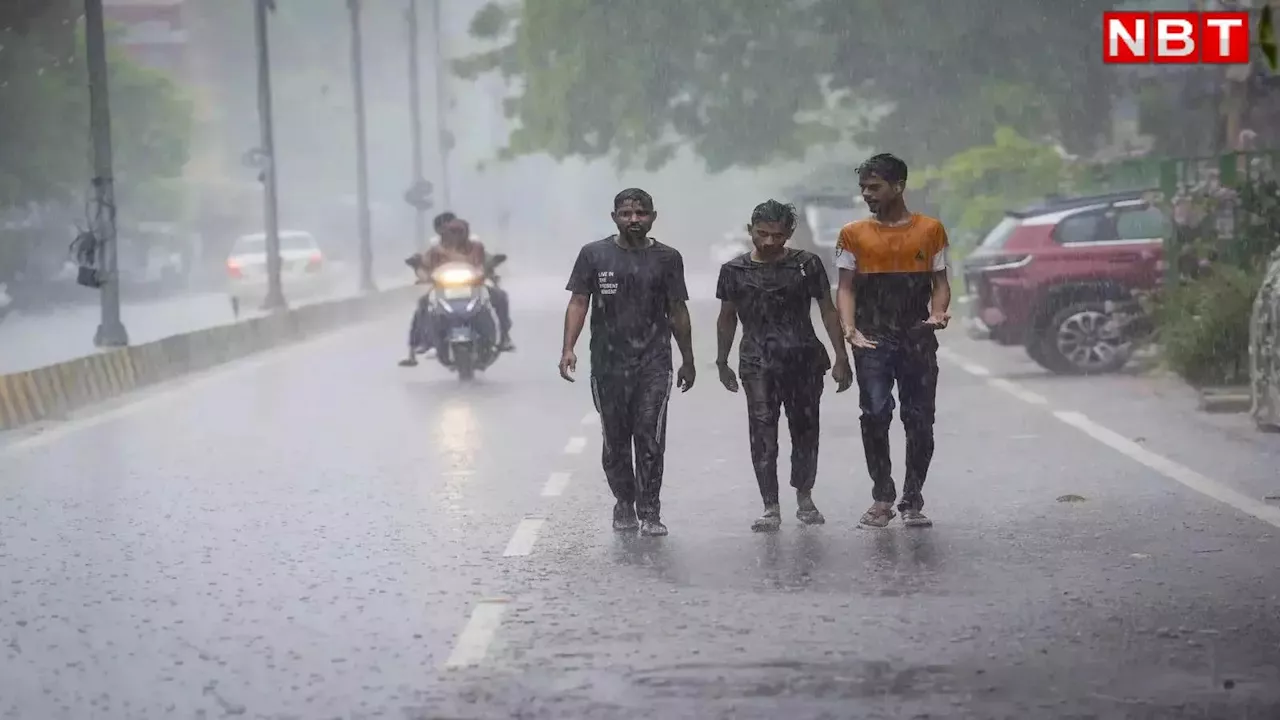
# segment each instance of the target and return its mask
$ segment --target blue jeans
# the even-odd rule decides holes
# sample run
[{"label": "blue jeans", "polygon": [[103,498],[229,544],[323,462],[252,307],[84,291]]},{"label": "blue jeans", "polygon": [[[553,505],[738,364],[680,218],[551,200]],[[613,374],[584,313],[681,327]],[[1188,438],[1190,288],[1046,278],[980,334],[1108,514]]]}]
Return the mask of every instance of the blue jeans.
[{"label": "blue jeans", "polygon": [[895,384],[902,407],[899,415],[905,430],[906,456],[904,483],[899,510],[922,510],[924,505],[922,492],[934,451],[934,432],[938,371],[936,334],[930,330],[911,330],[876,334],[864,333],[878,345],[874,348],[855,348],[853,352],[854,367],[859,390],[861,430],[867,468],[873,483],[873,501],[892,503],[898,498],[892,472],[888,432],[895,407],[893,388]]}]

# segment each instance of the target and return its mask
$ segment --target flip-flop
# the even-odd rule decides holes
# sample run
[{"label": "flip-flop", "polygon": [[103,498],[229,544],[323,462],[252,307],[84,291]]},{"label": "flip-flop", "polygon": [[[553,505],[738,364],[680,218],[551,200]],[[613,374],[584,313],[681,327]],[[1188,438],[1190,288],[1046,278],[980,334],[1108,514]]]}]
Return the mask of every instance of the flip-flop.
[{"label": "flip-flop", "polygon": [[876,508],[872,508],[865,512],[859,520],[859,524],[868,527],[882,528],[887,527],[890,522],[897,514],[891,509],[887,509],[881,510]]}]

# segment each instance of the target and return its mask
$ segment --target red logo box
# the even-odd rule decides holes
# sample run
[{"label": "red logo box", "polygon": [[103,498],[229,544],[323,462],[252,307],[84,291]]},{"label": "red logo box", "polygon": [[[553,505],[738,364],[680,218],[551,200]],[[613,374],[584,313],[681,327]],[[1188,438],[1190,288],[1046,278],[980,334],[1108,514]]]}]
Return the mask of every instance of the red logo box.
[{"label": "red logo box", "polygon": [[1200,64],[1247,64],[1250,60],[1249,14],[1245,12],[1159,12],[1155,13],[1133,12],[1108,12],[1103,14],[1103,62],[1107,64]]}]

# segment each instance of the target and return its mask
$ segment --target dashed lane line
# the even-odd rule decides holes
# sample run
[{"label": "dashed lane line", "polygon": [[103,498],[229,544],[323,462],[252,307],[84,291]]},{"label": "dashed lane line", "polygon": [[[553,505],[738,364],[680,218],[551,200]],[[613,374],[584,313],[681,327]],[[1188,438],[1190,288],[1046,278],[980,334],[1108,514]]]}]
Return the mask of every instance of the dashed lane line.
[{"label": "dashed lane line", "polygon": [[517,526],[503,554],[504,557],[520,557],[530,555],[537,541],[539,532],[545,523],[545,518],[523,518]]},{"label": "dashed lane line", "polygon": [[582,419],[581,424],[586,426],[597,425],[599,421],[599,414],[593,411],[586,414]]},{"label": "dashed lane line", "polygon": [[582,436],[574,436],[569,439],[564,449],[564,454],[578,454],[582,453],[586,446],[586,438]]},{"label": "dashed lane line", "polygon": [[487,599],[479,602],[474,608],[467,622],[457,639],[453,650],[444,665],[446,669],[455,669],[475,666],[483,661],[498,630],[508,605],[508,601],[504,599]]},{"label": "dashed lane line", "polygon": [[571,477],[570,473],[564,472],[553,472],[549,476],[547,481],[541,493],[542,497],[558,497],[563,493],[568,484]]},{"label": "dashed lane line", "polygon": [[972,375],[987,378],[987,384],[1027,403],[1048,408],[1055,418],[1140,464],[1204,496],[1280,528],[1280,509],[1245,495],[1218,481],[1150,450],[1078,412],[1062,411],[1050,409],[1048,399],[1009,380],[990,376],[990,371],[969,361],[953,351],[940,349],[938,355]]}]

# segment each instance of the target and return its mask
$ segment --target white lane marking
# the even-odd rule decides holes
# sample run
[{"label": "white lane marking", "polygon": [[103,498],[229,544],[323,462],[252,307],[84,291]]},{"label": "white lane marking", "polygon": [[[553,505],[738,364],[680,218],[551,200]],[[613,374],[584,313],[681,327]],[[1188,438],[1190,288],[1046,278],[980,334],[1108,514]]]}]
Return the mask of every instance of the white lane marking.
[{"label": "white lane marking", "polygon": [[444,666],[449,669],[474,666],[483,661],[490,645],[499,627],[507,606],[507,600],[492,599],[479,602],[473,610],[466,624],[457,639],[453,649]]},{"label": "white lane marking", "polygon": [[550,475],[541,493],[542,497],[556,497],[561,495],[564,491],[571,477],[569,473],[565,472],[553,472]]},{"label": "white lane marking", "polygon": [[1204,475],[1149,450],[1113,431],[1092,421],[1086,415],[1076,412],[1056,411],[1052,414],[1061,421],[1078,429],[1101,443],[1183,485],[1188,488],[1277,527],[1280,527],[1280,508],[1270,506],[1240,493]]},{"label": "white lane marking", "polygon": [[578,454],[582,453],[586,446],[586,438],[582,436],[576,436],[569,439],[564,449],[564,453],[569,454]]},{"label": "white lane marking", "polygon": [[526,556],[530,554],[538,538],[538,534],[546,519],[540,518],[525,518],[520,521],[503,554],[504,557]]},{"label": "white lane marking", "polygon": [[599,414],[593,411],[586,414],[582,419],[581,424],[587,426],[597,425],[599,421]]},{"label": "white lane marking", "polygon": [[1002,378],[988,378],[988,384],[1030,404],[1045,406],[1049,404],[1048,398],[1026,389],[1015,383]]},{"label": "white lane marking", "polygon": [[988,369],[980,365],[965,361],[962,361],[957,364],[967,373],[980,377],[989,377],[991,374]]}]

